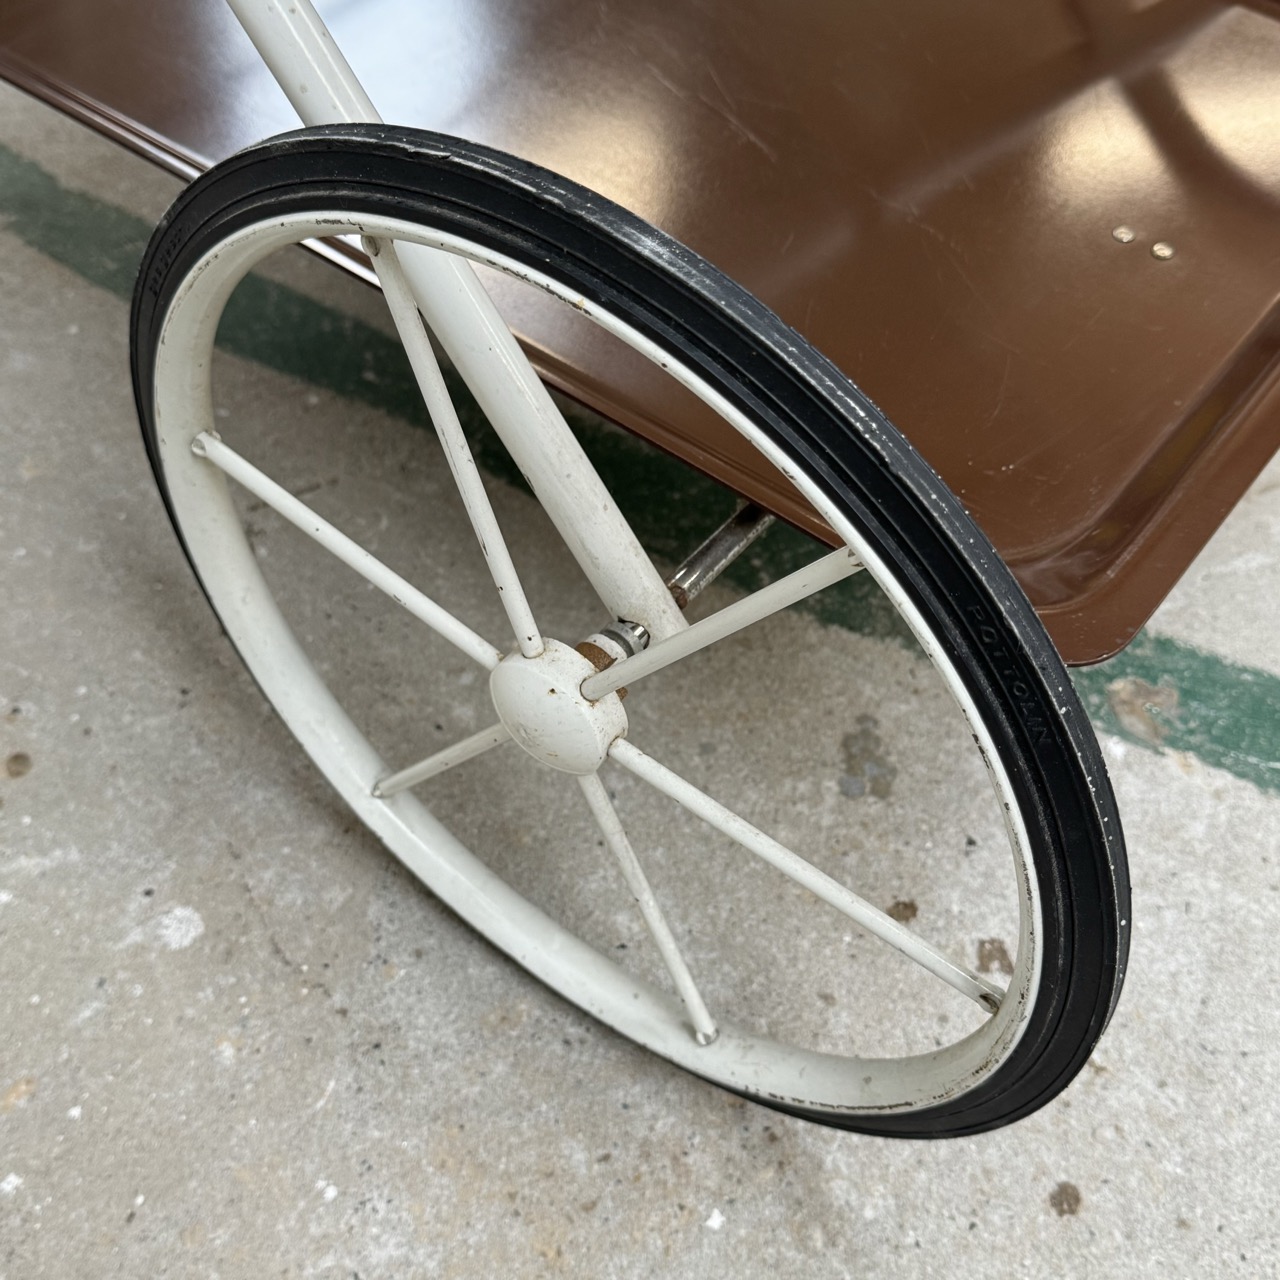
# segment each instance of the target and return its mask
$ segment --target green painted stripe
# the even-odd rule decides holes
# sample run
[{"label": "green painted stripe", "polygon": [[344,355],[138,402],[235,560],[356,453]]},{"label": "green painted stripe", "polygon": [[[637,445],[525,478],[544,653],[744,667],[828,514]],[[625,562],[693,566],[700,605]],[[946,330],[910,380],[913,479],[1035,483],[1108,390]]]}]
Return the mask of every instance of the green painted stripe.
[{"label": "green painted stripe", "polygon": [[1205,763],[1220,767],[1269,791],[1280,791],[1280,677],[1260,670],[1237,665],[1164,636],[1142,633],[1126,650],[1105,664],[1072,672],[1076,686],[1096,726],[1147,746],[1190,752]]},{"label": "green painted stripe", "polygon": [[[239,287],[225,310],[217,340],[224,350],[425,427],[426,418],[408,362],[399,343],[371,326],[261,277],[251,276]],[[64,187],[37,165],[0,144],[0,212],[12,234],[89,281],[125,298],[131,295],[136,269],[152,229],[143,220]],[[732,493],[642,442],[587,413],[569,411],[569,423],[646,548],[659,560],[674,566],[729,515],[737,501]],[[914,646],[914,638],[886,598],[867,577],[853,577],[804,603],[819,620]],[[812,541],[789,527],[774,526],[726,574],[726,579],[748,591],[811,560]],[[462,381],[450,372],[446,377],[477,461],[491,474],[524,488],[523,480]]]},{"label": "green painted stripe", "polygon": [[[1149,748],[1185,751],[1270,791],[1280,791],[1280,677],[1233,664],[1170,639],[1145,634],[1111,662],[1072,674],[1096,726]],[[223,319],[218,340],[224,350],[423,426],[426,418],[400,345],[378,330],[282,286],[253,276],[237,291]],[[151,229],[145,222],[99,200],[67,188],[40,167],[0,144],[0,215],[10,233],[91,283],[127,299]],[[627,434],[586,414],[573,413],[571,425],[647,548],[658,558],[674,564],[729,513],[733,494]],[[807,603],[821,620],[865,634],[914,643],[895,611],[869,580],[856,576]],[[775,526],[728,574],[744,590],[798,567],[812,556],[812,542],[792,529]],[[478,461],[491,473],[523,488],[523,481],[460,379],[449,382]]]},{"label": "green painted stripe", "polygon": [[92,283],[122,297],[130,297],[140,258],[152,232],[146,222],[93,197],[68,189],[39,166],[0,144],[0,214],[6,229],[27,244]]}]

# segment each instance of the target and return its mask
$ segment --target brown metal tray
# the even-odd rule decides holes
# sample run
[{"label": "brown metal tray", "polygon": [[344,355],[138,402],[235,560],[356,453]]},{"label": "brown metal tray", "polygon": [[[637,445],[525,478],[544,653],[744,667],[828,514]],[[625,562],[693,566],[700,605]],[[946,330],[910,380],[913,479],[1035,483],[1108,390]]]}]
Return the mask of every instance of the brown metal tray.
[{"label": "brown metal tray", "polygon": [[[590,0],[483,0],[425,6],[406,0],[336,1],[318,5],[386,119],[465,136],[537,161],[599,190],[685,241],[765,300],[869,391],[966,503],[1018,576],[1068,662],[1099,661],[1129,641],[1280,444],[1280,7],[1190,0],[876,0],[815,0],[783,12],[776,0],[699,5],[663,0],[615,6]],[[227,9],[214,0],[49,0],[0,8],[0,74],[185,176],[273,132],[298,123]],[[505,300],[546,377],[567,391],[812,528],[779,475],[745,470],[725,430],[561,309]]]}]

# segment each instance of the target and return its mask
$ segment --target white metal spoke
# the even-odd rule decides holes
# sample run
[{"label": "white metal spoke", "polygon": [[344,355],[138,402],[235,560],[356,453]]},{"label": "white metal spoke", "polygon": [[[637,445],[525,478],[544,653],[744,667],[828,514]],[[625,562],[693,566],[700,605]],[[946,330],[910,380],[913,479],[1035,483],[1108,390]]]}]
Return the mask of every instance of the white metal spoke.
[{"label": "white metal spoke", "polygon": [[375,268],[390,311],[469,518],[523,656],[536,659],[544,650],[544,645],[459,420],[393,242],[367,239],[363,242]]},{"label": "white metal spoke", "polygon": [[462,764],[509,740],[511,736],[505,725],[499,722],[406,768],[391,774],[377,782],[371,790],[375,797],[384,799]]},{"label": "white metal spoke", "polygon": [[598,774],[579,775],[578,781],[606,842],[617,859],[650,933],[690,1015],[698,1043],[705,1045],[715,1041],[717,1028],[699,992],[636,856],[616,811]]},{"label": "white metal spoke", "polygon": [[447,641],[488,669],[493,669],[504,656],[499,650],[321,517],[211,433],[202,432],[192,441],[192,451],[213,464],[378,589],[382,591]]},{"label": "white metal spoke", "polygon": [[997,1010],[1005,992],[993,983],[953,961],[886,914],[628,742],[619,737],[610,749],[610,758],[807,889],[867,930],[990,1012]]},{"label": "white metal spoke", "polygon": [[863,567],[848,549],[839,549],[714,613],[666,639],[588,678],[582,686],[583,696],[594,700],[682,659],[802,599],[859,571]]}]

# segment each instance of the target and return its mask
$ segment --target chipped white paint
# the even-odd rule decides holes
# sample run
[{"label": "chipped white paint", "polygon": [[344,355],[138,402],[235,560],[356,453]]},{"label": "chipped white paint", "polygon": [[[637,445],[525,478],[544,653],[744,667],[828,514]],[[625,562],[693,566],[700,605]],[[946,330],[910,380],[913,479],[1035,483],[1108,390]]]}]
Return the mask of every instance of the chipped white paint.
[{"label": "chipped white paint", "polygon": [[66,1117],[71,1120],[78,1120],[82,1118],[82,1108],[79,1104],[68,1109]]},{"label": "chipped white paint", "polygon": [[725,1223],[726,1219],[720,1210],[716,1207],[706,1221],[704,1225],[712,1231],[719,1231]]},{"label": "chipped white paint", "polygon": [[[619,696],[610,692],[590,701],[583,693],[584,682],[596,672],[592,662],[568,645],[553,639],[547,641],[540,657],[531,660],[518,653],[506,656],[491,673],[490,690],[499,719],[515,742],[534,758],[552,768],[581,776],[594,775],[608,754],[611,743],[627,732],[627,717]],[[485,739],[497,743],[503,739],[495,733]]]},{"label": "chipped white paint", "polygon": [[0,1194],[10,1197],[14,1195],[19,1188],[23,1185],[24,1179],[12,1171],[2,1180],[0,1180]]}]

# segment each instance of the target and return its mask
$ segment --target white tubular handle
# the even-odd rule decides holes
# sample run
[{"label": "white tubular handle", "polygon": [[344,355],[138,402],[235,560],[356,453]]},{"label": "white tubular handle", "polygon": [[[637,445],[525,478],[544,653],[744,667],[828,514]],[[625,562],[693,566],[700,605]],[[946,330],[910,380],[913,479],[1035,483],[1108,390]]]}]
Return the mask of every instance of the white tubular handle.
[{"label": "white tubular handle", "polygon": [[339,123],[381,123],[381,118],[309,0],[226,0],[305,126]]},{"label": "white tubular handle", "polygon": [[399,244],[396,251],[423,315],[554,524],[556,530],[609,611],[616,617],[642,623],[656,639],[666,639],[689,625],[659,575],[473,271],[465,263],[417,245]]},{"label": "white tubular handle", "polygon": [[[555,405],[470,266],[456,258],[416,245],[401,245],[397,251],[417,305],[601,599],[616,617],[641,623],[659,640],[685,628],[685,619]],[[305,125],[380,122],[380,117],[309,0],[227,0]]]}]

